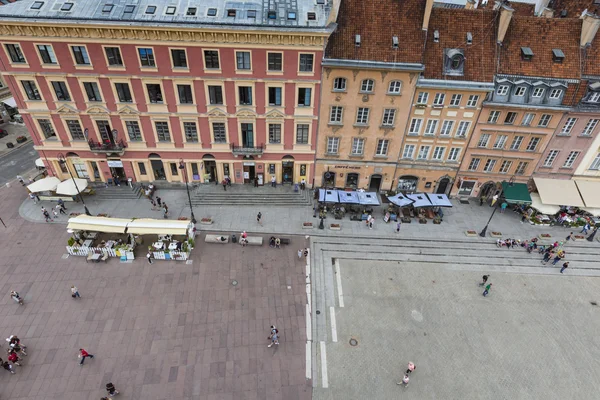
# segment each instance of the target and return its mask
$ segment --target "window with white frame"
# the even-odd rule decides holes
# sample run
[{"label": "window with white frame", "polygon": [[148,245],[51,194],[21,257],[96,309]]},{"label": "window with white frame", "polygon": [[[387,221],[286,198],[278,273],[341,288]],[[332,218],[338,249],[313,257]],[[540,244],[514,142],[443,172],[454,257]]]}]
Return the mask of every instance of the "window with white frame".
[{"label": "window with white frame", "polygon": [[446,148],[442,146],[436,146],[434,149],[432,156],[432,160],[442,160]]},{"label": "window with white frame", "polygon": [[480,138],[478,142],[478,146],[476,147],[480,147],[484,148],[488,146],[489,140],[491,136],[490,134],[481,134]]},{"label": "window with white frame", "polygon": [[171,139],[170,134],[169,127],[167,122],[157,121],[156,120],[155,124],[158,140],[160,142],[169,142]]},{"label": "window with white frame", "polygon": [[427,159],[431,148],[431,146],[427,145],[422,145],[419,150],[417,158],[418,160],[422,160]]},{"label": "window with white frame", "polygon": [[456,137],[466,137],[468,131],[471,123],[468,121],[460,121],[456,133]]},{"label": "window with white frame", "polygon": [[338,154],[339,146],[339,138],[337,137],[329,137],[327,141],[327,154]]},{"label": "window with white frame", "polygon": [[443,120],[442,126],[440,131],[440,135],[443,136],[447,136],[451,135],[454,123],[454,121],[450,120],[445,120],[444,122]]},{"label": "window with white frame", "polygon": [[600,170],[600,154],[597,154],[597,155],[590,166],[589,170]]},{"label": "window with white frame", "polygon": [[367,92],[369,93],[373,91],[374,85],[374,80],[368,79],[366,79],[362,81],[361,86],[361,92]]},{"label": "window with white frame", "polygon": [[73,162],[72,164],[75,170],[77,177],[81,179],[89,179],[89,177],[85,163],[77,162]]},{"label": "window with white frame", "polygon": [[413,118],[411,121],[411,122],[409,130],[409,135],[419,135],[423,120],[420,118]]},{"label": "window with white frame", "polygon": [[496,94],[500,96],[504,96],[504,95],[508,94],[509,86],[505,85],[502,85],[497,88]]},{"label": "window with white frame", "polygon": [[560,151],[558,150],[550,150],[543,164],[544,167],[551,167],[553,163],[558,155]]},{"label": "window with white frame", "polygon": [[186,138],[186,142],[191,143],[197,143],[199,140],[198,135],[197,124],[194,122],[185,122],[183,123],[185,138]]},{"label": "window with white frame", "polygon": [[497,135],[495,142],[493,146],[494,149],[503,149],[507,141],[508,137],[507,135]]},{"label": "window with white frame", "polygon": [[330,123],[334,123],[334,124],[343,122],[342,121],[343,111],[343,107],[339,106],[331,106],[330,111]]},{"label": "window with white frame", "polygon": [[600,92],[591,92],[587,100],[589,102],[597,103],[600,102]]},{"label": "window with white frame", "polygon": [[395,121],[395,117],[396,109],[384,109],[383,116],[382,125],[385,126],[393,126]]},{"label": "window with white frame", "polygon": [[363,155],[364,151],[364,145],[365,139],[363,138],[353,138],[352,143],[351,155]]},{"label": "window with white frame", "polygon": [[538,121],[538,126],[541,127],[547,127],[552,117],[552,115],[548,114],[542,114],[539,123]]},{"label": "window with white frame", "polygon": [[46,64],[57,64],[57,60],[54,53],[53,49],[51,45],[37,45],[37,48],[43,63]]},{"label": "window with white frame", "polygon": [[141,141],[142,139],[141,130],[138,122],[136,121],[126,121],[126,127],[130,141]]},{"label": "window with white frame", "polygon": [[417,100],[417,104],[427,104],[428,101],[428,97],[429,93],[427,92],[419,92],[418,95]]},{"label": "window with white frame", "polygon": [[505,174],[509,172],[513,162],[508,160],[504,160],[501,165],[499,172]]},{"label": "window with white frame", "polygon": [[359,107],[357,111],[356,122],[356,124],[363,125],[369,124],[368,123],[369,113],[370,109],[369,108]]},{"label": "window with white frame", "polygon": [[543,88],[538,88],[540,87],[533,89],[532,97],[537,98],[539,98],[543,96],[545,89]]},{"label": "window with white frame", "polygon": [[225,123],[217,122],[215,122],[211,125],[213,125],[213,130],[214,142],[217,143],[225,143],[227,142],[226,129]]},{"label": "window with white frame", "polygon": [[310,128],[309,124],[297,124],[296,129],[296,143],[299,144],[308,144],[309,140],[309,132]]},{"label": "window with white frame", "polygon": [[563,168],[571,168],[573,165],[575,161],[580,154],[582,152],[578,151],[571,151],[568,156],[563,165]]},{"label": "window with white frame", "polygon": [[469,171],[476,171],[478,168],[480,163],[480,159],[478,158],[472,158],[468,168]]},{"label": "window with white frame", "polygon": [[522,121],[522,125],[524,126],[528,126],[532,125],[532,123],[535,117],[535,114],[533,113],[525,113],[525,114]]},{"label": "window with white frame", "polygon": [[433,104],[435,106],[442,106],[444,103],[445,98],[445,94],[443,93],[436,93]]},{"label": "window with white frame", "polygon": [[467,107],[476,107],[479,100],[479,96],[477,95],[470,95],[468,100],[467,103]]},{"label": "window with white frame", "polygon": [[552,89],[549,96],[550,99],[559,99],[561,96],[563,91],[560,89]]},{"label": "window with white frame", "polygon": [[510,124],[514,124],[515,120],[516,120],[517,114],[516,112],[508,112],[505,118],[504,123],[510,125]]},{"label": "window with white frame", "polygon": [[386,156],[388,151],[389,141],[390,140],[384,139],[379,139],[377,143],[376,154],[376,156]]},{"label": "window with white frame", "polygon": [[521,144],[524,139],[524,136],[515,136],[513,139],[512,144],[511,142],[510,150],[517,150],[519,149]]},{"label": "window with white frame", "polygon": [[560,134],[565,135],[569,135],[571,132],[577,120],[577,118],[571,117],[570,118],[569,117],[565,123],[565,124],[561,130]]},{"label": "window with white frame", "polygon": [[450,161],[455,162],[453,161],[458,161],[459,153],[460,155],[461,148],[457,147],[454,147],[450,149],[447,160]]},{"label": "window with white frame", "polygon": [[299,59],[299,71],[302,72],[313,72],[313,68],[314,56],[313,54],[300,54]]},{"label": "window with white frame", "polygon": [[388,92],[390,94],[399,94],[401,91],[402,82],[400,81],[391,81],[389,85]]},{"label": "window with white frame", "polygon": [[450,101],[450,106],[459,107],[462,99],[462,94],[453,94]]},{"label": "window with white frame", "polygon": [[497,160],[493,159],[487,159],[486,163],[483,170],[485,172],[493,172],[493,170],[495,166]]},{"label": "window with white frame", "polygon": [[334,79],[333,88],[334,91],[345,91],[346,89],[346,78],[340,77],[338,77]]},{"label": "window with white frame", "polygon": [[435,119],[429,119],[427,122],[426,127],[424,133],[424,135],[435,135],[435,131],[436,132],[439,120]]},{"label": "window with white frame", "polygon": [[487,123],[493,124],[497,123],[498,120],[500,115],[500,111],[496,110],[492,110],[489,115],[488,118]]},{"label": "window with white frame", "polygon": [[408,145],[405,145],[404,150],[402,156],[402,158],[408,159],[412,159],[414,155],[415,147],[415,145],[410,144],[406,144]]},{"label": "window with white frame", "polygon": [[73,140],[85,140],[85,136],[78,120],[66,120],[66,123],[70,133]]},{"label": "window with white frame", "polygon": [[280,144],[281,142],[281,124],[269,124],[269,143],[272,144]]},{"label": "window with white frame", "polygon": [[524,175],[528,166],[529,163],[527,162],[521,161],[517,166],[515,173],[517,175]]},{"label": "window with white frame", "polygon": [[581,134],[583,136],[591,136],[598,123],[600,120],[598,119],[589,119],[584,129]]},{"label": "window with white frame", "polygon": [[524,96],[526,89],[525,87],[517,87],[515,90],[515,91],[514,95],[517,96],[521,97]]},{"label": "window with white frame", "polygon": [[236,57],[237,69],[240,70],[250,70],[251,68],[251,59],[250,52],[246,51],[240,51],[236,52]]},{"label": "window with white frame", "polygon": [[535,151],[541,139],[538,137],[532,137],[529,142],[526,148],[526,151],[530,151],[531,152]]}]

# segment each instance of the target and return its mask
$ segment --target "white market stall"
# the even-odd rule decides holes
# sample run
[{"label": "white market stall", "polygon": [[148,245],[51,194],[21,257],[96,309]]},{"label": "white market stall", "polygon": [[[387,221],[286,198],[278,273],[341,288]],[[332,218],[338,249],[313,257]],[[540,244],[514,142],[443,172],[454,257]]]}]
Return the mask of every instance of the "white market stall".
[{"label": "white market stall", "polygon": [[61,195],[74,196],[78,195],[78,193],[82,193],[88,186],[88,182],[86,179],[76,178],[74,179],[68,179],[58,184],[55,190],[57,194]]},{"label": "white market stall", "polygon": [[55,191],[57,187],[60,183],[59,179],[55,177],[48,177],[41,179],[32,183],[27,186],[27,189],[32,193],[46,192]]}]

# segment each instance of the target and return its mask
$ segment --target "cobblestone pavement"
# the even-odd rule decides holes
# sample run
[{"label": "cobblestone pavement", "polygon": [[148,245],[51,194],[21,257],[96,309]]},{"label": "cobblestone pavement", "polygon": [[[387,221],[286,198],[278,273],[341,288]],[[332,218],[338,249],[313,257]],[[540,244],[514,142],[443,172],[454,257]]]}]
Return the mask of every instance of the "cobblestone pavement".
[{"label": "cobblestone pavement", "polygon": [[[16,333],[28,347],[28,355],[15,375],[0,373],[0,398],[15,400],[35,399],[96,400],[105,394],[104,385],[110,381],[121,391],[121,399],[310,399],[312,390],[311,384],[305,377],[306,320],[305,315],[306,294],[304,283],[305,262],[296,258],[297,246],[304,247],[304,238],[292,238],[293,245],[277,250],[266,247],[242,247],[238,245],[204,244],[199,236],[191,257],[193,264],[157,261],[151,266],[141,258],[130,264],[111,260],[105,264],[89,264],[81,257],[62,258],[68,236],[63,224],[33,224],[22,219],[18,212],[22,188],[0,188],[1,216],[8,228],[1,227],[0,266],[0,338]],[[281,344],[275,348],[267,348],[269,327],[276,324],[282,335]],[[96,356],[79,367],[76,353],[81,346]],[[18,290],[25,299],[25,306],[18,306],[7,296],[10,290]],[[76,301],[70,297],[70,285],[79,287],[82,298]]]}]

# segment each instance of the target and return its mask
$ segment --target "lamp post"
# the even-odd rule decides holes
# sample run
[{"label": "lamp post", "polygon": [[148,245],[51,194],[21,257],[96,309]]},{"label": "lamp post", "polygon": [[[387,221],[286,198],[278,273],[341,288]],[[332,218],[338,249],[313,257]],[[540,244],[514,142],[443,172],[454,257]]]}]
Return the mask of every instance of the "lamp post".
[{"label": "lamp post", "polygon": [[67,162],[65,156],[61,153],[57,154],[58,162],[62,165],[64,165],[67,170],[68,171],[70,176],[77,191],[79,197],[84,207],[84,208],[86,215],[91,215],[91,214],[86,205],[77,185],[71,172],[69,168],[68,167]]},{"label": "lamp post", "polygon": [[594,238],[598,230],[597,226],[593,231],[586,239],[587,240],[591,242],[595,241],[594,240]]},{"label": "lamp post", "polygon": [[191,222],[195,224],[196,222],[191,201],[191,198],[189,190],[187,175],[185,168],[185,165],[183,159],[180,159],[179,166],[179,168],[184,176],[189,203],[191,215]]},{"label": "lamp post", "polygon": [[[480,237],[485,237],[489,225],[498,207],[495,203],[494,208],[494,209],[491,215],[482,231],[479,234]],[[514,184],[515,176],[513,175],[510,179],[508,183],[508,184],[511,188]],[[498,196],[498,198],[502,197],[504,188],[502,189]]]}]

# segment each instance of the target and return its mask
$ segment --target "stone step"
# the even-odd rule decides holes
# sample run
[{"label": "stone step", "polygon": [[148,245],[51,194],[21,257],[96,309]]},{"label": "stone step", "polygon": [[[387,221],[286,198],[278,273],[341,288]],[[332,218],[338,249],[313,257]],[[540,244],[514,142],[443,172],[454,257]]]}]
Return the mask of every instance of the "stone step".
[{"label": "stone step", "polygon": [[141,187],[137,186],[132,189],[126,186],[116,187],[112,186],[106,188],[101,187],[96,189],[95,200],[136,200],[140,198],[142,193],[140,188]]}]

